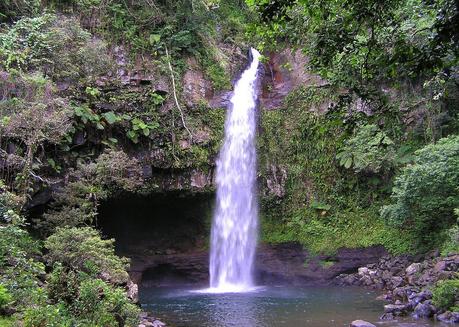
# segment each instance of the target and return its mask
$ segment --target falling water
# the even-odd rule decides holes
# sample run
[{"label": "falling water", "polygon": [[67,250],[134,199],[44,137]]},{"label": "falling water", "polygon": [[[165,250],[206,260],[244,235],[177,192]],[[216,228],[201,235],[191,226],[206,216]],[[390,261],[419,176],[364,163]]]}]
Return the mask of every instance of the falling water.
[{"label": "falling water", "polygon": [[258,212],[255,181],[256,177],[256,152],[255,145],[256,123],[256,104],[257,94],[256,85],[260,54],[255,49],[251,49],[252,61],[249,67],[245,70],[240,79],[236,84],[226,118],[224,143],[217,162],[217,203],[211,231],[210,278],[210,290],[217,292],[241,292],[250,290],[253,286],[252,270],[257,239],[257,228]]}]

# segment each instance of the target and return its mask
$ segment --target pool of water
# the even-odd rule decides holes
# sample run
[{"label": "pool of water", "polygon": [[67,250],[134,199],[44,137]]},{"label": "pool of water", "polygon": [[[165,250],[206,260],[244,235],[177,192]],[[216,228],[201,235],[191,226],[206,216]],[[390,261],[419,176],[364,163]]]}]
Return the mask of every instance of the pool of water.
[{"label": "pool of water", "polygon": [[313,327],[349,326],[350,322],[357,319],[367,320],[377,325],[390,327],[425,326],[442,326],[431,321],[425,320],[418,320],[380,321],[378,317],[382,314],[384,303],[375,299],[378,293],[360,288],[326,287],[314,287],[298,288],[281,286],[277,287],[260,287],[252,292],[244,293],[209,294],[196,292],[190,289],[167,287],[152,287],[140,289],[140,299],[144,309],[151,312],[171,326],[178,327],[272,327],[276,326],[291,327],[298,327],[302,326]]}]

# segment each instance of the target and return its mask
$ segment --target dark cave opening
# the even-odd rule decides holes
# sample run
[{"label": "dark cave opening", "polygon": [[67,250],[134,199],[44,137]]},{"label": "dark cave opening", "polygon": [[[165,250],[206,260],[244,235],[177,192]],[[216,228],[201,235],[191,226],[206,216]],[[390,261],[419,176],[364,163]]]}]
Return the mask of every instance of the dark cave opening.
[{"label": "dark cave opening", "polygon": [[205,246],[209,231],[213,202],[213,194],[190,194],[182,192],[170,192],[166,193],[154,193],[147,195],[123,194],[103,202],[99,207],[98,226],[106,237],[115,238],[116,253],[130,257],[140,255],[145,256],[159,255],[180,252],[186,252],[193,248]]},{"label": "dark cave opening", "polygon": [[187,270],[183,270],[173,264],[168,263],[164,263],[156,266],[147,268],[142,275],[142,282],[141,284],[142,288],[149,287],[162,287],[182,285],[196,285],[197,281],[193,277],[193,273]]}]

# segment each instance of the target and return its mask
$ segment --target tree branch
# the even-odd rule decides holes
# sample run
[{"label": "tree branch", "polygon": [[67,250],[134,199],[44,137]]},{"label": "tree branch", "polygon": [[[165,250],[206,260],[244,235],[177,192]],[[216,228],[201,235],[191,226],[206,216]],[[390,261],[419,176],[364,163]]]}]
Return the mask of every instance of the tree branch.
[{"label": "tree branch", "polygon": [[185,122],[184,115],[182,110],[179,104],[177,95],[176,91],[176,87],[174,73],[171,63],[171,62],[167,46],[165,46],[166,56],[167,56],[168,66],[170,71],[173,89],[173,92],[175,103],[180,114],[182,123],[184,127],[187,131],[190,137],[190,140],[192,140],[193,136],[191,132],[187,126]]}]

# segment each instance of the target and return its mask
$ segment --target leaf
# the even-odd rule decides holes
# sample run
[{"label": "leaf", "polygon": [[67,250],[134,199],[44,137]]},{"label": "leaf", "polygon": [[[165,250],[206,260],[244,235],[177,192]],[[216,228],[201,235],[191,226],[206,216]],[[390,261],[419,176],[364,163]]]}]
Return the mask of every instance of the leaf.
[{"label": "leaf", "polygon": [[97,129],[102,130],[104,129],[104,126],[100,123],[98,122],[96,125]]},{"label": "leaf", "polygon": [[49,165],[52,167],[56,167],[56,163],[55,163],[54,159],[50,158],[47,159]]},{"label": "leaf", "polygon": [[160,39],[161,39],[161,35],[157,34],[150,34],[149,38],[149,42],[151,45],[155,45],[155,44],[159,43]]},{"label": "leaf", "polygon": [[106,121],[111,125],[121,120],[119,116],[114,113],[115,112],[110,111],[102,114]]},{"label": "leaf", "polygon": [[144,135],[145,136],[149,136],[150,134],[150,129],[146,128],[145,127],[142,131]]},{"label": "leaf", "polygon": [[129,130],[127,134],[128,138],[130,138],[134,143],[138,143],[138,134],[133,130]]},{"label": "leaf", "polygon": [[353,163],[352,157],[348,157],[344,162],[344,165],[343,166],[347,169],[349,169],[352,165],[352,161]]},{"label": "leaf", "polygon": [[150,123],[149,122],[148,127],[150,130],[157,129],[160,125],[159,123],[155,121],[155,122]]},{"label": "leaf", "polygon": [[386,135],[382,141],[382,144],[388,145],[392,145],[395,143],[387,136]]},{"label": "leaf", "polygon": [[331,209],[331,206],[327,204],[319,202],[314,200],[311,204],[310,207],[314,209],[328,211]]}]

